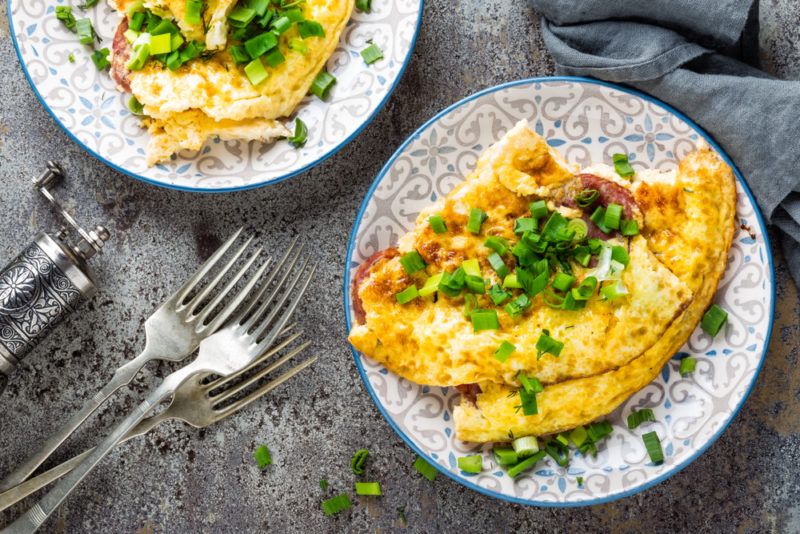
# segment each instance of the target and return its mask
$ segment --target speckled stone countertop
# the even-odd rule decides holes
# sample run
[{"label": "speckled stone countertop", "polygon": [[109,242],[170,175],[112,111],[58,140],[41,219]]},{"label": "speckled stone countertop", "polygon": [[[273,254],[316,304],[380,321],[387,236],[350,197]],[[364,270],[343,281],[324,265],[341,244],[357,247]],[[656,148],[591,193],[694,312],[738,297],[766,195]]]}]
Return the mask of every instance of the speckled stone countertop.
[{"label": "speckled stone countertop", "polygon": [[[12,48],[4,0],[0,0],[0,243],[0,258],[10,259],[35,232],[57,224],[49,208],[33,194],[28,181],[49,158],[61,161],[72,177],[61,191],[84,222],[106,224],[114,234],[105,254],[93,261],[102,291],[75,320],[70,320],[26,361],[0,401],[0,474],[5,474],[109,379],[114,368],[134,356],[143,345],[142,322],[224,237],[244,223],[277,248],[301,231],[316,252],[323,268],[298,316],[320,360],[300,381],[296,379],[235,417],[200,432],[180,424],[167,424],[113,452],[44,527],[47,532],[183,533],[272,532],[509,532],[513,531],[730,532],[800,532],[800,341],[800,300],[778,253],[776,324],[766,364],[750,399],[728,430],[707,452],[680,473],[644,493],[608,504],[579,509],[538,509],[492,500],[441,476],[432,484],[412,471],[413,453],[383,420],[362,385],[345,340],[341,292],[346,244],[357,209],[373,178],[400,143],[423,122],[448,105],[480,89],[519,78],[552,74],[553,66],[538,33],[538,16],[521,0],[470,2],[427,1],[415,55],[389,103],[356,140],[334,157],[304,175],[267,188],[235,194],[201,196],[155,188],[117,174],[86,154],[56,126],[29,88]],[[761,51],[764,67],[777,76],[800,80],[800,4],[790,0],[766,0],[761,5]],[[372,453],[370,468],[385,488],[382,499],[356,502],[352,510],[331,520],[321,513],[318,481],[325,477],[334,489],[349,490],[353,481],[348,465],[352,452],[366,445]],[[59,462],[87,447],[136,401],[168,368],[152,365],[56,455]],[[250,454],[259,442],[269,443],[275,464],[261,473],[255,468]],[[1,526],[25,508],[18,506],[0,515]],[[404,531],[396,512],[404,506],[408,524]]]}]

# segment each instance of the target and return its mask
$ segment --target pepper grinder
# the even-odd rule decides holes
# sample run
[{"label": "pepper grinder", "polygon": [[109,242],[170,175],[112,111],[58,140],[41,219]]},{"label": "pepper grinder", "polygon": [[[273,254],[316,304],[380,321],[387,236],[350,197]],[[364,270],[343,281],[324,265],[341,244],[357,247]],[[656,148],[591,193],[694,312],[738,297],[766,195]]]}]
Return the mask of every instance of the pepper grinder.
[{"label": "pepper grinder", "polygon": [[[63,170],[57,163],[50,161],[42,175],[32,181],[35,189],[44,196],[67,223],[54,235],[45,232],[39,233],[20,254],[0,271],[0,395],[8,384],[8,377],[26,355],[64,318],[95,293],[94,275],[86,262],[101,250],[110,235],[107,229],[99,225],[88,232],[66,211],[50,190],[66,177]],[[68,227],[78,234],[78,239],[74,245]]]}]

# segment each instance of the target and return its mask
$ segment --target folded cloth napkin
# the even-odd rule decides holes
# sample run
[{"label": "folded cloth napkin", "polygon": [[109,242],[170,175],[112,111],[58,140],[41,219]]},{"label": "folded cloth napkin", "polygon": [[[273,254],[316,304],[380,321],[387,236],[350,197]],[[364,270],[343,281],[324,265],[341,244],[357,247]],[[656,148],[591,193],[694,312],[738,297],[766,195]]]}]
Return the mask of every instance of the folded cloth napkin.
[{"label": "folded cloth napkin", "polygon": [[757,0],[720,0],[708,1],[686,0],[531,0],[534,9],[543,15],[542,30],[544,41],[555,59],[559,74],[588,76],[629,85],[648,93],[684,112],[714,137],[732,158],[749,185],[767,221],[777,228],[785,257],[796,284],[800,285],[800,82],[776,79],[757,69]]}]

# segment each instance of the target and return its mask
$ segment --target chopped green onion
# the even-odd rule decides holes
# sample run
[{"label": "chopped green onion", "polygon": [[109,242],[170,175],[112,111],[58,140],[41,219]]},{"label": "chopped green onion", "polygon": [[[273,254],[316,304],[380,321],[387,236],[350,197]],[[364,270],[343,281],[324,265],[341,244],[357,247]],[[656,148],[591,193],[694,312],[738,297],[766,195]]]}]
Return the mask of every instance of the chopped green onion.
[{"label": "chopped green onion", "polygon": [[105,70],[109,68],[111,64],[108,59],[108,56],[110,52],[108,48],[103,48],[103,49],[94,51],[91,56],[93,62],[98,70]]},{"label": "chopped green onion", "polygon": [[405,271],[409,276],[421,270],[425,269],[426,265],[424,260],[416,250],[413,250],[405,254],[399,260]]},{"label": "chopped green onion", "polygon": [[539,219],[546,217],[548,213],[548,209],[545,200],[539,200],[530,204],[529,208],[531,213],[534,218]]},{"label": "chopped green onion", "polygon": [[549,241],[572,241],[573,234],[569,234],[566,228],[568,223],[567,219],[558,212],[553,212],[545,224],[542,229],[542,235]]},{"label": "chopped green onion", "polygon": [[513,318],[517,318],[526,310],[532,305],[531,301],[526,294],[521,294],[515,299],[509,303],[504,308],[507,314]]},{"label": "chopped green onion", "polygon": [[639,234],[639,228],[638,223],[635,219],[631,219],[622,221],[620,229],[622,235],[627,237],[631,237]]},{"label": "chopped green onion", "polygon": [[467,275],[480,276],[481,274],[480,268],[478,260],[473,258],[463,261],[461,265],[464,269],[464,270]]},{"label": "chopped green onion", "polygon": [[713,337],[717,335],[724,325],[727,320],[728,315],[726,311],[716,304],[713,304],[705,313],[701,321],[701,329]]},{"label": "chopped green onion", "polygon": [[480,276],[471,275],[467,275],[465,280],[468,290],[473,293],[480,294],[485,294],[485,283],[484,279]]},{"label": "chopped green onion", "polygon": [[256,11],[247,7],[241,6],[236,6],[227,17],[233,27],[245,27],[251,22],[252,22],[256,15]]},{"label": "chopped green onion", "polygon": [[534,436],[525,436],[513,440],[512,445],[514,451],[519,458],[524,458],[534,454],[539,451],[538,439]]},{"label": "chopped green onion", "polygon": [[578,301],[584,301],[589,299],[596,289],[598,282],[596,277],[588,276],[580,283],[578,287],[572,289],[571,294],[572,298]]},{"label": "chopped green onion", "polygon": [[254,458],[258,465],[259,469],[263,470],[268,466],[272,464],[272,460],[270,452],[266,445],[260,445],[254,453]]},{"label": "chopped green onion", "polygon": [[494,353],[494,357],[498,360],[503,363],[507,360],[516,349],[514,345],[509,342],[504,340],[497,349]]},{"label": "chopped green onion", "polygon": [[443,278],[444,273],[441,272],[427,279],[423,287],[419,289],[419,296],[424,297],[428,296],[434,293],[438,290],[440,282]]},{"label": "chopped green onion", "polygon": [[331,88],[336,82],[336,78],[328,72],[323,70],[317,75],[312,83],[310,92],[322,100],[325,100]]},{"label": "chopped green onion", "polygon": [[495,236],[489,236],[484,242],[484,246],[492,250],[501,256],[507,254],[509,251],[509,244],[507,240],[501,237]]},{"label": "chopped green onion", "polygon": [[532,298],[534,297],[546,287],[549,277],[549,271],[545,270],[536,276],[526,269],[518,268],[516,271],[517,278],[520,284],[527,295]]},{"label": "chopped green onion", "polygon": [[406,304],[410,302],[419,297],[419,293],[417,288],[414,284],[401,291],[396,294],[396,299],[399,304]]},{"label": "chopped green onion", "polygon": [[584,483],[584,481],[583,477],[579,476],[577,476],[576,479],[577,485],[580,487],[582,487]]},{"label": "chopped green onion", "polygon": [[521,372],[517,373],[517,377],[520,381],[524,389],[528,392],[534,394],[542,392],[544,389],[541,383],[538,378],[534,377],[529,377]]},{"label": "chopped green onion", "polygon": [[519,392],[521,403],[521,407],[524,415],[528,416],[538,414],[538,407],[535,393],[531,393],[524,389],[520,389]]},{"label": "chopped green onion", "polygon": [[458,467],[464,472],[476,474],[481,472],[482,468],[482,456],[478,454],[464,457],[459,457],[457,460]]},{"label": "chopped green onion", "polygon": [[469,232],[473,234],[479,234],[481,230],[481,226],[488,216],[485,212],[478,208],[471,208],[469,215],[468,220],[466,227]]},{"label": "chopped green onion", "polygon": [[292,22],[289,17],[285,16],[280,16],[271,22],[271,30],[278,35],[285,33],[291,26]]},{"label": "chopped green onion", "polygon": [[588,227],[585,221],[581,219],[571,219],[568,224],[566,228],[568,232],[572,232],[574,235],[573,240],[577,242],[583,241],[587,237],[588,233]]},{"label": "chopped green onion", "polygon": [[663,463],[664,457],[660,440],[656,432],[652,431],[642,435],[642,438],[648,454],[652,462],[657,465]]},{"label": "chopped green onion", "polygon": [[141,11],[134,13],[130,15],[129,25],[129,29],[138,32],[141,30],[143,25],[146,18],[146,13]]},{"label": "chopped green onion", "polygon": [[75,29],[81,44],[88,45],[93,44],[95,37],[95,33],[90,19],[86,18],[82,19],[75,20]]},{"label": "chopped green onion", "polygon": [[199,25],[203,22],[202,18],[203,4],[204,4],[203,0],[187,0],[185,10],[185,21],[190,24]]},{"label": "chopped green onion", "polygon": [[308,52],[308,47],[301,39],[297,38],[292,38],[289,42],[289,48],[305,56]]},{"label": "chopped green onion", "polygon": [[372,0],[356,0],[356,7],[358,11],[369,13],[371,12],[371,4]]},{"label": "chopped green onion", "polygon": [[604,226],[608,228],[616,230],[620,228],[620,224],[622,215],[622,206],[614,203],[610,203],[606,208],[606,209],[603,221]]},{"label": "chopped green onion", "polygon": [[540,336],[536,343],[537,359],[541,358],[542,354],[548,353],[558,357],[564,347],[564,343],[556,340],[549,335],[549,331],[545,329]]},{"label": "chopped green onion", "polygon": [[498,253],[494,252],[489,255],[487,259],[492,268],[494,269],[497,274],[499,278],[503,279],[509,275],[509,270],[502,258]]},{"label": "chopped green onion", "polygon": [[256,86],[265,81],[269,76],[263,64],[259,58],[256,58],[246,65],[244,69],[245,73],[252,85]]},{"label": "chopped green onion", "polygon": [[495,310],[478,309],[471,312],[470,317],[475,332],[486,330],[496,330],[500,328],[500,324]]},{"label": "chopped green onion", "polygon": [[627,154],[617,153],[612,156],[613,161],[615,169],[618,175],[623,177],[627,177],[631,176],[636,173],[630,164]]},{"label": "chopped green onion", "polygon": [[298,32],[303,39],[310,37],[325,37],[325,32],[323,26],[319,22],[307,20],[297,23]]},{"label": "chopped green onion", "polygon": [[180,52],[180,60],[184,63],[196,58],[205,50],[205,45],[197,41],[190,41]]},{"label": "chopped green onion", "polygon": [[322,502],[322,508],[326,516],[331,516],[346,510],[352,506],[349,496],[346,494],[341,494]]},{"label": "chopped green onion", "polygon": [[439,215],[433,215],[428,218],[428,221],[435,234],[442,234],[447,232],[447,227],[445,222],[443,218]]},{"label": "chopped green onion", "polygon": [[559,433],[554,439],[555,439],[564,446],[568,447],[569,443],[569,439],[568,436],[563,433]]},{"label": "chopped green onion", "polygon": [[452,274],[444,271],[442,279],[439,285],[439,290],[446,295],[452,297],[456,297],[460,295],[466,283],[466,274],[463,268],[459,266]]},{"label": "chopped green onion", "polygon": [[694,372],[697,363],[697,359],[693,357],[687,356],[680,360],[679,374],[684,377]]},{"label": "chopped green onion", "polygon": [[552,285],[557,291],[565,292],[569,290],[576,279],[575,277],[561,272],[556,274],[553,280]]},{"label": "chopped green onion", "polygon": [[180,57],[180,53],[177,49],[169,54],[166,58],[166,66],[172,71],[177,71],[182,64]]},{"label": "chopped green onion", "polygon": [[595,189],[583,189],[576,197],[576,202],[578,206],[582,208],[586,208],[591,207],[599,197],[599,191]]},{"label": "chopped green onion", "polygon": [[612,260],[616,261],[625,266],[627,266],[629,262],[629,256],[626,248],[622,246],[612,246]]},{"label": "chopped green onion", "polygon": [[81,10],[85,11],[97,5],[97,4],[99,0],[84,0],[84,3],[78,6]]},{"label": "chopped green onion", "polygon": [[289,143],[296,147],[300,147],[306,143],[308,134],[308,130],[306,124],[299,118],[297,118],[295,124],[295,130],[294,135],[288,138]]},{"label": "chopped green onion", "polygon": [[169,54],[172,50],[171,41],[171,34],[161,34],[159,35],[152,35],[150,39],[150,51],[151,55]]},{"label": "chopped green onion", "polygon": [[150,49],[148,44],[144,43],[134,48],[133,54],[127,65],[127,68],[132,71],[141,70],[150,55]]},{"label": "chopped green onion", "polygon": [[605,299],[611,301],[621,298],[628,294],[628,290],[620,280],[616,283],[607,285],[601,288],[600,292]]},{"label": "chopped green onion", "polygon": [[68,61],[71,63],[75,63],[76,60],[75,57],[74,53],[70,53],[68,56]]},{"label": "chopped green onion", "polygon": [[515,273],[511,273],[505,277],[504,276],[503,287],[507,288],[516,289],[521,289],[523,286],[519,283],[517,275]]},{"label": "chopped green onion", "polygon": [[478,305],[477,297],[470,293],[464,294],[464,304],[463,308],[462,313],[465,318],[469,318],[472,311],[476,309]]},{"label": "chopped green onion", "polygon": [[529,457],[517,464],[507,470],[507,474],[512,478],[514,478],[523,472],[530,469],[536,465],[545,455],[545,451],[540,451],[535,454]]},{"label": "chopped green onion", "polygon": [[276,36],[270,32],[265,32],[251,38],[244,42],[244,46],[249,56],[256,59],[270,50],[276,47],[278,43]]},{"label": "chopped green onion", "polygon": [[589,438],[593,443],[597,443],[612,433],[613,429],[612,425],[606,421],[601,421],[590,424],[587,430],[587,433]]},{"label": "chopped green onion", "polygon": [[360,52],[360,54],[367,65],[370,65],[384,58],[382,51],[374,42],[365,49]]},{"label": "chopped green onion", "polygon": [[571,431],[569,436],[572,441],[576,447],[580,448],[586,441],[588,437],[588,434],[586,430],[583,426],[578,426]]},{"label": "chopped green onion", "polygon": [[413,465],[416,470],[424,477],[430,481],[434,481],[438,473],[435,467],[430,464],[421,457],[417,457]]},{"label": "chopped green onion", "polygon": [[362,496],[381,496],[381,488],[379,482],[356,482],[356,494]]},{"label": "chopped green onion", "polygon": [[171,50],[176,51],[183,45],[184,41],[183,37],[179,33],[171,34]]},{"label": "chopped green onion", "polygon": [[287,9],[282,12],[282,15],[287,17],[293,23],[300,22],[304,20],[304,18],[302,10],[297,8]]},{"label": "chopped green onion", "polygon": [[545,452],[555,460],[560,467],[566,467],[569,462],[569,448],[556,438],[557,439],[550,439],[545,446]]},{"label": "chopped green onion", "polygon": [[179,28],[175,24],[168,20],[162,19],[154,26],[148,26],[148,32],[153,36],[157,35],[179,33]]},{"label": "chopped green onion", "polygon": [[364,449],[358,449],[351,459],[351,468],[354,474],[358,475],[362,475],[366,472],[364,468],[369,454],[368,450]]},{"label": "chopped green onion", "polygon": [[278,48],[276,47],[264,55],[264,60],[270,67],[274,68],[281,64],[285,62],[285,58]]},{"label": "chopped green onion", "polygon": [[319,482],[320,488],[324,491],[326,491],[328,489],[329,485],[328,481],[325,479],[321,479]]},{"label": "chopped green onion", "polygon": [[495,305],[500,305],[511,296],[508,292],[504,291],[500,285],[495,284],[490,287],[489,292],[489,296]]},{"label": "chopped green onion", "polygon": [[503,466],[509,466],[515,464],[520,460],[516,452],[513,448],[505,447],[499,447],[495,446],[492,451],[494,458],[498,465]]},{"label": "chopped green onion", "polygon": [[640,425],[645,422],[655,422],[656,420],[652,409],[646,408],[639,410],[635,410],[630,413],[627,418],[627,425],[629,429],[635,429]]},{"label": "chopped green onion", "polygon": [[520,218],[515,220],[514,233],[520,235],[524,234],[527,232],[535,232],[537,228],[537,221],[532,218]]},{"label": "chopped green onion", "polygon": [[574,255],[575,261],[584,267],[588,266],[591,260],[591,253],[587,247],[576,247],[574,251]]},{"label": "chopped green onion", "polygon": [[607,234],[610,233],[610,229],[604,225],[606,209],[599,205],[590,217],[590,220],[595,223],[595,224],[602,232]]},{"label": "chopped green onion", "polygon": [[55,6],[55,15],[58,20],[70,31],[74,33],[76,32],[76,20],[73,14],[71,6]]}]

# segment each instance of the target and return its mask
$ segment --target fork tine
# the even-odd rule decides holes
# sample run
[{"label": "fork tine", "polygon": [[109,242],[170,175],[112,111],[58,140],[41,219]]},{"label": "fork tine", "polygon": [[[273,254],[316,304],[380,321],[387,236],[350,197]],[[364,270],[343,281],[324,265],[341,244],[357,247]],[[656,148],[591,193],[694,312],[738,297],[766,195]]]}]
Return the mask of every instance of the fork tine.
[{"label": "fork tine", "polygon": [[242,256],[253,240],[252,236],[245,241],[245,242],[235,253],[233,256],[214,277],[208,285],[201,290],[190,302],[185,305],[188,307],[188,314],[192,315],[196,310],[204,301],[211,292],[234,266],[241,256]]},{"label": "fork tine", "polygon": [[245,397],[219,410],[215,410],[218,421],[246,407],[271,391],[317,361],[318,357],[314,356],[297,365],[285,373],[256,390]]},{"label": "fork tine", "polygon": [[263,250],[259,248],[227,284],[214,298],[211,302],[206,305],[198,316],[198,331],[216,331],[247,298],[270,264],[269,258],[257,269],[248,282],[223,309],[214,315],[215,309],[239,282],[250,269]]},{"label": "fork tine", "polygon": [[[280,280],[276,283],[268,297],[262,299],[265,292],[270,289],[266,284],[261,287],[256,296],[252,299],[250,309],[258,302],[262,302],[258,308],[242,326],[243,332],[248,332],[264,313],[266,309],[272,305],[272,301],[290,276],[300,257],[303,251],[302,245],[285,270]],[[246,317],[247,314],[243,314],[242,317]]]},{"label": "fork tine", "polygon": [[178,297],[177,302],[182,302],[186,297],[216,264],[238,238],[242,232],[244,228],[239,228],[223,245],[218,248],[184,284],[176,293]]},{"label": "fork tine", "polygon": [[295,292],[285,309],[281,309],[284,305],[294,289],[301,280],[303,275],[306,271],[306,267],[308,260],[305,263],[291,287],[286,290],[279,301],[266,319],[257,328],[257,332],[254,336],[255,341],[259,339],[280,310],[282,314],[272,329],[258,344],[256,350],[261,351],[270,346],[291,317],[293,313],[307,289],[316,270],[316,264],[309,269],[299,290]]},{"label": "fork tine", "polygon": [[257,367],[282,350],[301,336],[303,332],[298,332],[289,336],[260,356],[252,363],[243,369],[214,381],[206,386],[208,392],[210,392],[223,386],[234,380],[240,376],[247,373]]},{"label": "fork tine", "polygon": [[[291,255],[295,253],[294,250],[300,237],[295,237],[292,241],[281,259],[271,271],[268,277],[264,282],[250,301],[243,312],[242,318],[246,317],[253,309],[272,283],[275,278],[282,270],[284,265]],[[304,245],[300,245],[300,251],[303,251]]]}]

